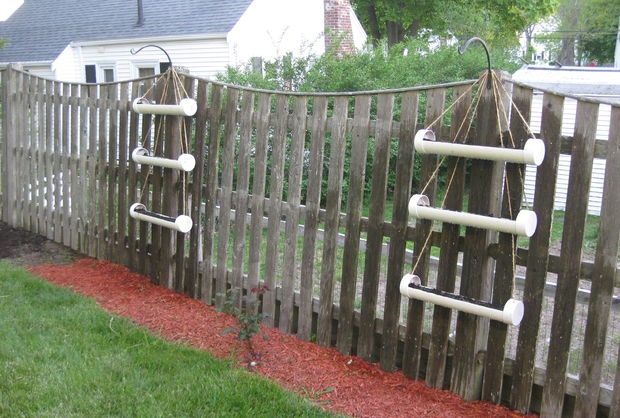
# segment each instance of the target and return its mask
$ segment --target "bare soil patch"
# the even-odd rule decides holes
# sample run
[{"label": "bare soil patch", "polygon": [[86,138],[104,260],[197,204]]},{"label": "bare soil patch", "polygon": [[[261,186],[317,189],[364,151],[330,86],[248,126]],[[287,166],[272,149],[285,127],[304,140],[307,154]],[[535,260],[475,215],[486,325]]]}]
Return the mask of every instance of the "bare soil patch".
[{"label": "bare soil patch", "polygon": [[42,236],[20,229],[10,227],[6,223],[0,222],[0,259],[10,259],[12,264],[23,266],[32,266],[42,264],[66,264],[71,263],[80,256],[71,250]]}]

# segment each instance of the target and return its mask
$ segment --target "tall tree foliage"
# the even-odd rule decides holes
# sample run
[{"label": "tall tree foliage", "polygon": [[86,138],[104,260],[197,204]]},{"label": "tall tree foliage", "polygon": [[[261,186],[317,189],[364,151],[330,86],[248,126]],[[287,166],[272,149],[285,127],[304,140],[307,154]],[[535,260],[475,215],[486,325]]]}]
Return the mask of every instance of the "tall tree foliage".
[{"label": "tall tree foliage", "polygon": [[589,61],[595,61],[600,64],[613,62],[618,25],[618,21],[620,17],[620,3],[616,0],[562,0],[556,16],[558,22],[556,36],[550,37],[560,43],[557,61],[564,65],[582,64]]},{"label": "tall tree foliage", "polygon": [[583,20],[585,31],[582,37],[581,48],[583,53],[584,59],[596,61],[600,63],[610,63],[614,61],[615,46],[620,16],[620,3],[616,0],[590,0],[586,2],[583,15]]},{"label": "tall tree foliage", "polygon": [[445,35],[449,34],[461,39],[475,35],[493,40],[516,41],[518,32],[522,31],[529,25],[553,13],[557,5],[556,0],[498,0],[491,2],[484,0],[476,0],[470,1],[455,0],[351,0],[366,30],[374,41],[387,40],[389,47],[408,38],[416,38],[423,34]]}]

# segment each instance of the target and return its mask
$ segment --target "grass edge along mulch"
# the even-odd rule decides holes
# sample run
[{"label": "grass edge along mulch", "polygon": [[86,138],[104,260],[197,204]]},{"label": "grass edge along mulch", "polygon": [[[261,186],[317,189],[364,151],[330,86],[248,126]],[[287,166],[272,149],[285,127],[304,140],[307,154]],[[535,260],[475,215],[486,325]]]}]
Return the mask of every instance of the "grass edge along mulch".
[{"label": "grass edge along mulch", "polygon": [[[357,417],[494,417],[520,417],[519,413],[485,402],[466,402],[450,392],[428,388],[423,382],[406,378],[400,373],[388,373],[356,357],[342,355],[333,348],[325,348],[270,329],[262,329],[268,338],[254,338],[254,349],[261,354],[260,362],[253,370],[291,390],[303,395],[328,409]],[[222,336],[223,330],[236,324],[235,319],[199,301],[152,284],[148,279],[121,266],[103,261],[85,258],[70,265],[47,265],[30,268],[33,272],[58,285],[71,288],[76,292],[95,299],[106,310],[128,318],[169,340],[181,342],[190,346],[206,350],[217,357],[237,359],[243,365],[244,346],[230,333]]]},{"label": "grass edge along mulch", "polygon": [[234,417],[273,417],[282,414],[287,416],[322,417],[332,416],[304,399],[287,392],[268,380],[235,367],[231,361],[217,359],[205,351],[158,338],[129,320],[106,312],[92,300],[46,282],[21,268],[0,260],[0,402],[0,417],[177,417],[201,416]]}]

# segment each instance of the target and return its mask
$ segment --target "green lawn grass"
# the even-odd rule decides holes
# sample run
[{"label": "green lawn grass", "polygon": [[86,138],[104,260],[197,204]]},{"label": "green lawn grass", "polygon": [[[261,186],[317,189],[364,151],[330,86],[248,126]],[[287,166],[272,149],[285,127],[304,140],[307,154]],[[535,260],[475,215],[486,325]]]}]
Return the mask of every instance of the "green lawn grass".
[{"label": "green lawn grass", "polygon": [[267,380],[235,367],[231,361],[219,361],[206,353],[157,338],[125,319],[109,315],[90,300],[76,295],[68,290],[56,287],[4,261],[0,261],[0,417],[285,417],[326,417],[332,415],[314,406],[300,396],[286,392]]}]

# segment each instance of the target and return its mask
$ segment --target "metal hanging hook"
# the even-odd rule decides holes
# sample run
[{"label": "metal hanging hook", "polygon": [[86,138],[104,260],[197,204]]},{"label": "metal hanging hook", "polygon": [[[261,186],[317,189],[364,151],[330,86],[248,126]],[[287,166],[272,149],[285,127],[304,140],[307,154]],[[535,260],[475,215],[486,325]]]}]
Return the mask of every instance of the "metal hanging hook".
[{"label": "metal hanging hook", "polygon": [[160,46],[153,44],[150,44],[143,46],[137,50],[131,49],[130,48],[130,52],[133,56],[137,54],[144,49],[148,47],[152,47],[160,49],[166,56],[168,60],[169,66],[169,68],[172,68],[172,62],[170,57],[166,50]]},{"label": "metal hanging hook", "polygon": [[485,41],[478,37],[472,37],[466,41],[464,45],[458,48],[459,54],[464,54],[467,49],[472,42],[477,41],[482,45],[485,51],[487,59],[488,76],[487,79],[487,88],[490,89],[492,85],[492,77],[491,60],[489,51],[488,47],[485,42]]}]

